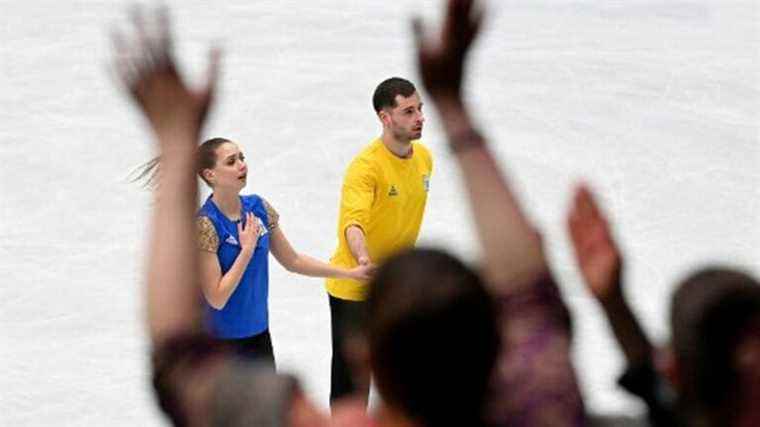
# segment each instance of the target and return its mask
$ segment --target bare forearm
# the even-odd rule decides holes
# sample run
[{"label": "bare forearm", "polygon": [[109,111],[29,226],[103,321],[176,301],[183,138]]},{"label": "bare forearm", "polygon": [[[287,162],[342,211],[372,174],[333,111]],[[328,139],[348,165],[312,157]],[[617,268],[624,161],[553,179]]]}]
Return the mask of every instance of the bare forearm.
[{"label": "bare forearm", "polygon": [[365,236],[363,231],[361,228],[354,226],[349,226],[346,231],[346,237],[350,252],[358,263],[362,259],[370,260],[369,254],[366,245]]},{"label": "bare forearm", "polygon": [[[491,283],[530,283],[546,271],[546,266],[538,236],[521,210],[515,196],[509,187],[500,169],[487,146],[483,143],[469,147],[462,147],[455,155],[462,173],[485,258],[485,273]],[[474,128],[465,107],[458,100],[442,99],[437,104],[450,144],[463,144],[457,139],[472,137]]]},{"label": "bare forearm", "polygon": [[292,272],[312,277],[321,277],[344,278],[348,277],[347,271],[344,269],[336,267],[304,254],[298,254],[287,269]]},{"label": "bare forearm", "polygon": [[160,138],[163,146],[177,146],[178,148],[162,153],[163,160],[159,185],[156,194],[156,198],[152,221],[147,282],[147,312],[150,333],[154,343],[174,334],[181,333],[194,328],[197,311],[196,304],[198,270],[197,253],[194,237],[194,211],[197,201],[197,193],[195,172],[195,136],[177,132]]},{"label": "bare forearm", "polygon": [[222,276],[217,285],[212,291],[212,295],[208,295],[210,304],[215,308],[220,309],[224,307],[238,286],[247,267],[252,256],[252,251],[242,250],[228,271]]},{"label": "bare forearm", "polygon": [[602,304],[607,320],[610,325],[617,340],[622,349],[627,360],[630,365],[637,365],[651,356],[653,348],[642,328],[623,296],[621,295],[607,301]]}]

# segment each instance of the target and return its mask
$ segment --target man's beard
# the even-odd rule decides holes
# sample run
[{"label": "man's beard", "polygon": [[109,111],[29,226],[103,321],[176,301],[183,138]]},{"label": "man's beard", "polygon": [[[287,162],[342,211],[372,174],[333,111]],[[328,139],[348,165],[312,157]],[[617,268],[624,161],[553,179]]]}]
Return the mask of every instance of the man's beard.
[{"label": "man's beard", "polygon": [[394,130],[393,134],[395,139],[400,142],[407,143],[411,142],[412,140],[419,139],[421,135],[421,132],[417,133],[418,132],[399,130]]}]

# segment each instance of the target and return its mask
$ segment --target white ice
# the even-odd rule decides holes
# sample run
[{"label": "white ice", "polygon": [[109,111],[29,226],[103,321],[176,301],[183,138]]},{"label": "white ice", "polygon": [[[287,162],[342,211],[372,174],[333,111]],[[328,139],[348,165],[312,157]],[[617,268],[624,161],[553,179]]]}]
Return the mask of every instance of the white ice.
[{"label": "white ice", "polygon": [[[599,309],[580,284],[563,223],[573,182],[587,179],[601,196],[626,255],[626,292],[653,338],[667,340],[666,312],[673,283],[697,266],[713,261],[742,266],[757,274],[760,238],[759,77],[758,3],[754,1],[490,1],[485,30],[472,56],[467,94],[482,127],[532,215],[544,232],[553,264],[575,318],[575,356],[588,406],[596,412],[634,414],[642,409],[614,387],[622,362]],[[143,426],[164,425],[149,390],[141,287],[149,194],[127,180],[129,171],[152,155],[153,144],[139,115],[109,78],[109,28],[128,25],[123,1],[0,0],[0,368],[0,426]],[[409,18],[418,13],[433,24],[440,15],[441,0],[391,2],[346,0],[206,2],[171,0],[183,68],[196,79],[203,75],[207,49],[213,41],[224,47],[222,86],[206,136],[223,136],[239,141],[251,160],[248,191],[264,195],[279,211],[284,232],[298,250],[326,260],[335,247],[339,189],[346,164],[380,129],[369,104],[372,90],[384,78],[400,74],[416,81]],[[272,260],[270,306],[272,335],[280,369],[299,374],[310,396],[326,409],[329,384],[329,315],[323,281],[289,274]],[[435,154],[435,172],[420,242],[440,245],[473,261],[478,249],[455,166],[445,148],[440,125],[430,105],[423,139]]]}]

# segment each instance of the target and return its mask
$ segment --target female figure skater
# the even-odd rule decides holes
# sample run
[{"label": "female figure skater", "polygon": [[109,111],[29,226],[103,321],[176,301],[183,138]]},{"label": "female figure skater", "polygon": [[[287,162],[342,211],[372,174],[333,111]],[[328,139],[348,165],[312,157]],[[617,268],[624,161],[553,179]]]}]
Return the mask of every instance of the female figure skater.
[{"label": "female figure skater", "polygon": [[205,301],[205,323],[213,336],[231,343],[243,355],[262,359],[275,365],[268,325],[268,258],[270,251],[281,265],[288,271],[314,277],[331,277],[369,280],[369,267],[361,266],[351,269],[338,268],[295,251],[279,225],[279,215],[267,201],[258,195],[240,195],[247,181],[247,167],[244,155],[236,143],[223,138],[212,138],[201,144],[198,150],[198,175],[213,191],[201,208],[197,217],[198,244],[200,251],[200,279]]},{"label": "female figure skater", "polygon": [[[196,280],[203,276],[199,251],[194,249],[193,212],[196,206],[196,142],[211,103],[218,62],[213,61],[208,83],[198,91],[186,87],[171,56],[171,41],[165,16],[160,14],[156,37],[138,37],[135,56],[117,39],[118,68],[122,81],[154,130],[164,159],[152,220],[146,285],[148,323],[153,349],[154,386],[160,403],[175,425],[190,426],[203,425],[370,426],[426,425],[404,403],[420,401],[415,395],[401,400],[392,387],[379,389],[390,409],[375,422],[367,418],[362,401],[352,412],[336,411],[330,420],[307,401],[293,382],[271,372],[265,377],[250,374],[257,364],[232,357],[225,347],[196,329]],[[502,174],[484,139],[475,130],[461,93],[465,58],[478,27],[471,0],[449,0],[449,12],[438,45],[418,40],[418,63],[424,82],[442,118],[450,145],[463,174],[485,259],[483,274],[498,305],[499,332],[503,340],[491,383],[495,386],[486,406],[485,417],[495,425],[541,425],[574,426],[584,424],[583,406],[570,359],[570,327],[566,308],[555,285],[538,236]],[[258,211],[240,197],[240,229],[227,230],[242,248],[244,239],[256,252],[263,235],[275,253],[277,227],[262,235],[257,229],[270,221],[264,203],[258,198]],[[215,149],[214,173],[218,181],[210,183],[215,193],[221,192],[221,167],[227,157]],[[406,384],[405,371],[379,371],[397,373],[378,384]],[[211,197],[210,201],[230,215],[237,212]],[[138,36],[147,29],[137,23]]]},{"label": "female figure skater", "polygon": [[[115,70],[126,91],[144,116],[155,137],[161,156],[161,172],[155,187],[155,201],[151,213],[145,290],[148,333],[151,341],[153,383],[159,404],[174,426],[318,426],[370,427],[363,406],[348,406],[332,419],[310,402],[294,378],[276,373],[249,358],[241,358],[233,347],[202,330],[197,319],[201,311],[199,281],[211,262],[199,259],[205,255],[195,247],[198,220],[197,205],[198,140],[212,103],[218,72],[218,54],[212,55],[208,79],[201,88],[188,87],[175,64],[166,8],[146,17],[140,8],[135,11],[133,43],[118,32],[114,33],[116,59]],[[253,252],[241,270],[251,270],[254,258],[267,254],[270,248],[280,262],[298,272],[317,275],[350,274],[294,252],[278,227],[268,226],[265,234],[258,220],[271,225],[273,216],[267,215],[263,200],[257,196],[238,196],[242,185],[231,185],[231,168],[223,162],[225,150],[238,150],[234,143],[203,144],[214,156],[200,155],[201,159],[213,159],[199,168],[215,192],[205,204],[217,209],[230,220],[238,216],[241,224],[229,228],[230,233],[239,243],[234,263],[245,259],[244,250]],[[243,286],[250,286],[242,278],[224,304],[225,308],[233,304]],[[223,289],[228,271],[220,269],[217,285]],[[217,235],[221,250],[236,252],[232,247],[222,247],[226,235]],[[239,152],[234,160],[239,170],[246,170]],[[365,278],[367,270],[357,269],[349,272]],[[210,281],[203,277],[205,294]],[[223,266],[221,256],[214,261]],[[213,210],[201,210],[200,215]]]}]

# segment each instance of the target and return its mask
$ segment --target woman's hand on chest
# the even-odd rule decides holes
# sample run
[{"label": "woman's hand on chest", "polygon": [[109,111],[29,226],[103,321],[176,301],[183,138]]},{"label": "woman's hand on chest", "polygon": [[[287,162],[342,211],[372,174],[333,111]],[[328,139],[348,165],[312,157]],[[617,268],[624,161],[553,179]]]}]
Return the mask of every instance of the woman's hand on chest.
[{"label": "woman's hand on chest", "polygon": [[237,224],[239,240],[241,251],[252,254],[255,249],[260,233],[259,226],[260,228],[259,222],[253,213],[248,212],[245,216],[245,220]]}]

